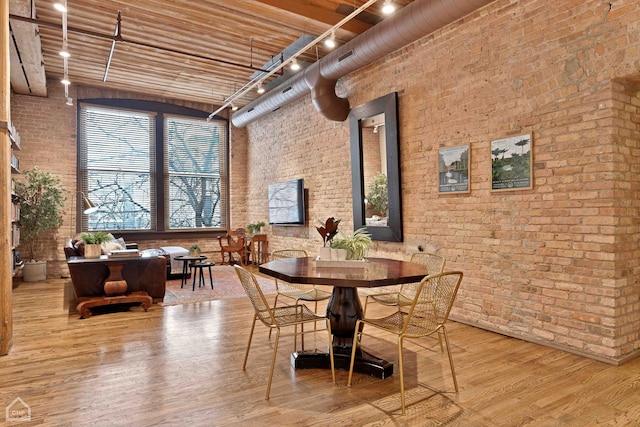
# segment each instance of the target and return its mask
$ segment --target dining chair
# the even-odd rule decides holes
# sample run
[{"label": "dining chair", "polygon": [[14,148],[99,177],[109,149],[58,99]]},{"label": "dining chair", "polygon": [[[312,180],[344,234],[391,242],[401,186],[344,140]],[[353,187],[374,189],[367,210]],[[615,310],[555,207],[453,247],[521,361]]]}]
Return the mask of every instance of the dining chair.
[{"label": "dining chair", "polygon": [[[269,376],[265,399],[269,399],[279,340],[281,336],[281,328],[294,326],[294,351],[296,346],[297,326],[301,326],[301,333],[304,334],[302,327],[305,323],[324,321],[328,335],[329,345],[329,354],[333,383],[335,383],[335,371],[331,328],[329,320],[326,316],[321,316],[316,314],[303,304],[298,304],[273,308],[270,307],[258,282],[253,274],[240,266],[236,265],[234,267],[239,279],[253,306],[254,310],[253,320],[243,363],[241,370],[245,370],[256,321],[260,320],[270,331],[276,330],[276,337],[273,346]],[[321,329],[315,329],[309,332],[323,331]]]},{"label": "dining chair", "polygon": [[[397,336],[400,380],[402,414],[405,414],[404,378],[403,365],[403,342],[405,338],[410,339],[424,337],[436,333],[444,338],[445,342],[455,390],[458,393],[458,386],[449,342],[445,326],[463,276],[462,272],[455,271],[429,275],[422,279],[417,288],[412,303],[387,316],[380,318],[365,318],[357,320],[354,335],[354,343],[357,342],[358,336],[362,339],[364,327],[368,325],[382,330]],[[347,386],[351,386],[353,370],[357,345],[353,345]]]},{"label": "dining chair", "polygon": [[[299,301],[314,302],[314,312],[318,311],[318,302],[331,298],[331,292],[319,288],[314,285],[307,285],[291,283],[280,281],[276,278],[275,280],[276,294],[273,306],[275,308],[278,302],[278,297],[281,296],[295,300],[297,305]],[[272,260],[291,258],[303,258],[308,256],[306,251],[301,249],[284,249],[272,252]],[[302,338],[302,350],[304,350],[304,341]]]},{"label": "dining chair", "polygon": [[[405,306],[411,305],[414,299],[418,283],[403,284],[398,291],[372,294],[367,295],[365,299],[365,304],[362,316],[366,315],[367,306],[370,299],[374,302],[389,306],[395,306],[399,308]],[[425,265],[427,268],[427,275],[444,272],[445,258],[442,256],[426,252],[416,252],[411,255],[410,262]]]},{"label": "dining chair", "polygon": [[225,236],[218,236],[221,254],[221,265],[224,265],[227,257],[228,257],[228,263],[231,264],[235,261],[233,254],[238,253],[239,263],[244,266],[246,261],[246,233],[243,228],[239,228],[233,231],[229,230]]}]

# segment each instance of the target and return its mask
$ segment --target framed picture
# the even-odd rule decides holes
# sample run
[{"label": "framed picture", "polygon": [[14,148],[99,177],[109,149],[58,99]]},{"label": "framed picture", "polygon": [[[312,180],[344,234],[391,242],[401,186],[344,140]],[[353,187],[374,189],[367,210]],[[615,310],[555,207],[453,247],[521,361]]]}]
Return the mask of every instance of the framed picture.
[{"label": "framed picture", "polygon": [[439,193],[466,193],[470,192],[470,176],[469,172],[470,158],[470,154],[469,145],[464,145],[453,147],[440,149],[438,161],[439,163]]},{"label": "framed picture", "polygon": [[527,189],[533,188],[532,169],[532,139],[531,134],[524,134],[491,141],[492,191],[505,191]]}]

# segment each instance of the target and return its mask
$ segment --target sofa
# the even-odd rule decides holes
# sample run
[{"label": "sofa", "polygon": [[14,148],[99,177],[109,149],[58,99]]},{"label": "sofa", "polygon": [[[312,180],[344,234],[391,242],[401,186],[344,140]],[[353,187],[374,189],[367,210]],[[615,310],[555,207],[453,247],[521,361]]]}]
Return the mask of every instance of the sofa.
[{"label": "sofa", "polygon": [[[64,248],[64,253],[67,260],[71,257],[84,256],[84,242],[78,237],[69,240]],[[166,278],[170,279],[174,272],[172,272],[172,255],[161,248],[159,249],[148,249],[140,251],[142,256],[163,256],[166,261]],[[109,250],[118,249],[139,249],[139,248],[137,243],[127,243],[121,238],[118,239],[114,238],[113,242],[117,242],[118,246],[108,243],[102,245],[102,254],[107,255]]]}]

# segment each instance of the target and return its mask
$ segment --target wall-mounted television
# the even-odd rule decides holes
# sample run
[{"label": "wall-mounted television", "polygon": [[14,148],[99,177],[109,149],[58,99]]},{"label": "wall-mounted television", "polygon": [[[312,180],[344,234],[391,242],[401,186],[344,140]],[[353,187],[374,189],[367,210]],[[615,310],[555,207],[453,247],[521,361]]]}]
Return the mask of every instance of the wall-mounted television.
[{"label": "wall-mounted television", "polygon": [[276,225],[305,225],[305,219],[304,179],[297,179],[288,181],[268,184],[268,208],[269,224]]}]

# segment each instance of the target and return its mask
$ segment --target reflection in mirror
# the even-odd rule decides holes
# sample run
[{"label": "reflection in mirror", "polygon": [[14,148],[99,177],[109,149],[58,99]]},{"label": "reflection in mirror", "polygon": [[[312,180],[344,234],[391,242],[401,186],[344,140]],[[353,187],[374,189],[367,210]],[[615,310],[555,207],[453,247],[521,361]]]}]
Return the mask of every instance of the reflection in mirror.
[{"label": "reflection in mirror", "polygon": [[365,221],[367,226],[388,226],[388,201],[387,178],[386,155],[386,144],[384,114],[379,114],[375,116],[360,120],[362,145],[362,170],[365,192],[364,206],[365,212]]},{"label": "reflection in mirror", "polygon": [[354,228],[366,227],[374,240],[402,241],[399,155],[397,127],[397,93],[392,93],[355,108],[350,112],[350,135],[351,143]]}]

